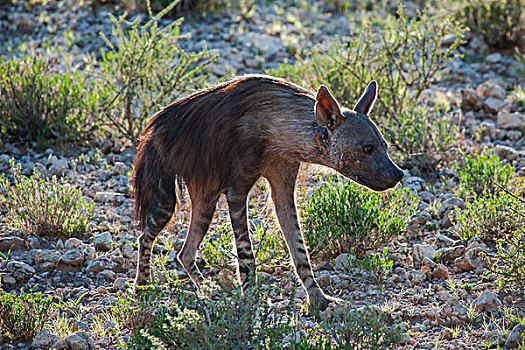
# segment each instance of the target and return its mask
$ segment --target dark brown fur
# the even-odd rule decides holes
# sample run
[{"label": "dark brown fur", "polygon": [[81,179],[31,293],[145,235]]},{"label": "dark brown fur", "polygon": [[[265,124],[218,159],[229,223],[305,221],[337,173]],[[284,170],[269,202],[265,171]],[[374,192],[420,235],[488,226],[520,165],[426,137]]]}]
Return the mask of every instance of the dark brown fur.
[{"label": "dark brown fur", "polygon": [[[194,264],[196,251],[209,226],[219,194],[227,194],[234,231],[238,256],[241,261],[239,272],[244,286],[249,282],[247,276],[254,259],[247,228],[246,201],[249,190],[261,176],[267,178],[270,183],[278,217],[299,276],[307,291],[311,302],[316,307],[325,308],[330,299],[323,294],[314,279],[297,218],[293,191],[300,162],[309,162],[329,166],[360,183],[377,190],[383,190],[396,185],[403,173],[393,164],[386,153],[386,143],[377,128],[366,116],[375,99],[376,84],[371,84],[356,107],[357,111],[341,108],[324,86],[316,94],[284,80],[266,76],[245,76],[193,94],[166,107],[152,118],[140,136],[138,150],[134,165],[135,212],[144,233],[139,240],[139,264],[136,284],[144,284],[149,277],[149,263],[153,241],[172,216],[177,202],[176,178],[183,177],[192,201],[192,217],[188,234],[179,259],[192,278],[198,282],[200,274]],[[363,153],[364,146],[373,148],[373,153]]]}]

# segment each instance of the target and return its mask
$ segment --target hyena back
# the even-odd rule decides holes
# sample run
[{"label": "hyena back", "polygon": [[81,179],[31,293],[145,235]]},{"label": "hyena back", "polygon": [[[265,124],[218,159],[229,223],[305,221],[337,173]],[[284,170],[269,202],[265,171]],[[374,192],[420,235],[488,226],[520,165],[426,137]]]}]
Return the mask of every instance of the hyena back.
[{"label": "hyena back", "polygon": [[197,250],[209,227],[220,195],[224,193],[227,198],[239,261],[238,273],[244,289],[249,283],[249,274],[255,262],[247,221],[247,197],[250,190],[260,177],[266,178],[270,185],[277,216],[295,266],[296,272],[308,294],[310,305],[323,310],[332,299],[324,294],[315,280],[298,220],[294,196],[295,181],[301,162],[321,164],[335,169],[347,177],[374,190],[382,191],[395,186],[404,174],[388,157],[385,139],[367,115],[376,97],[376,82],[371,82],[353,110],[341,107],[324,85],[315,93],[281,79],[256,75],[242,77],[193,94],[166,107],[152,118],[141,134],[134,166],[135,211],[143,233],[139,239],[139,254],[136,284],[143,285],[149,280],[152,245],[158,234],[170,220],[177,204],[177,178],[182,178],[186,184],[192,205],[190,227],[184,244],[178,258],[190,277],[198,284],[202,277],[195,264]]}]

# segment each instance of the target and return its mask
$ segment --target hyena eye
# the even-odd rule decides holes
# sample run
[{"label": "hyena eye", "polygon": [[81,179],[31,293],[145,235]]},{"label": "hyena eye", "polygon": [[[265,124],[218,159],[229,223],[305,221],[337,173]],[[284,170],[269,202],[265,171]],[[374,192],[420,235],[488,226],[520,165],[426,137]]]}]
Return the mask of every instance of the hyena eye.
[{"label": "hyena eye", "polygon": [[363,149],[364,153],[369,154],[371,154],[373,151],[373,146],[367,145],[369,146],[364,146]]}]

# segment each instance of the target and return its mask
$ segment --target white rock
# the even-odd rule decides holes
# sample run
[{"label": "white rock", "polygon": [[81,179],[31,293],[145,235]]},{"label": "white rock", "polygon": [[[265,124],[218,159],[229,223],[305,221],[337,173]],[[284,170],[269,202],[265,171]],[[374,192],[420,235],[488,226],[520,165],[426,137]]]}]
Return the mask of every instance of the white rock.
[{"label": "white rock", "polygon": [[488,98],[484,100],[484,104],[483,105],[486,110],[491,113],[496,114],[502,110],[506,108],[510,107],[511,103],[508,101],[504,100],[500,98],[488,97]]},{"label": "white rock", "polygon": [[126,243],[121,247],[122,254],[125,258],[129,258],[128,259],[133,257],[134,249],[133,251],[133,247],[130,243]]},{"label": "white rock", "polygon": [[464,324],[468,318],[468,309],[463,305],[462,305],[457,297],[455,297],[448,300],[443,307],[439,310],[437,314],[438,322],[443,325],[450,326],[455,326]]},{"label": "white rock", "polygon": [[111,249],[112,237],[111,233],[107,231],[102,233],[95,236],[94,237],[93,242],[96,248],[105,251]]},{"label": "white rock", "polygon": [[505,343],[505,348],[517,348],[520,344],[524,343],[522,341],[523,337],[525,334],[525,324],[517,324],[512,330],[507,339]]},{"label": "white rock", "polygon": [[344,270],[348,268],[351,263],[356,258],[352,255],[347,253],[343,253],[336,257],[335,262],[335,266],[334,266],[336,270]]},{"label": "white rock", "polygon": [[95,350],[95,344],[89,336],[87,332],[79,331],[68,337],[58,341],[55,345],[56,350]]},{"label": "white rock", "polygon": [[497,63],[498,63],[502,61],[502,55],[499,53],[498,52],[491,54],[487,55],[485,59],[487,63],[492,63],[490,64]]},{"label": "white rock", "polygon": [[412,256],[413,254],[413,260],[418,262],[422,262],[425,257],[427,257],[431,259],[435,257],[436,251],[436,250],[433,246],[429,245],[415,244],[413,246]]},{"label": "white rock", "polygon": [[37,334],[34,340],[30,345],[30,349],[46,349],[50,348],[56,343],[58,339],[56,335],[53,334],[46,330],[43,331]]},{"label": "white rock", "polygon": [[83,242],[80,239],[76,238],[70,238],[64,242],[64,248],[69,250],[70,249],[75,249],[80,248],[83,246]]},{"label": "white rock", "polygon": [[23,262],[15,261],[8,262],[6,267],[8,272],[18,281],[24,283],[28,281],[36,272],[34,268],[27,264]]},{"label": "white rock", "polygon": [[497,115],[497,122],[499,127],[504,129],[511,130],[518,130],[525,131],[525,114],[516,112],[512,113],[505,111],[499,111]]},{"label": "white rock", "polygon": [[478,86],[476,90],[477,93],[482,96],[486,98],[488,97],[492,97],[500,99],[504,99],[506,95],[505,90],[502,86],[494,82],[490,81],[486,81]]},{"label": "white rock", "polygon": [[50,160],[50,166],[49,171],[52,175],[61,176],[65,174],[69,169],[69,163],[67,159],[63,158],[56,158],[54,155]]},{"label": "white rock", "polygon": [[503,305],[496,295],[491,291],[487,289],[474,301],[474,307],[479,311],[498,312]]}]

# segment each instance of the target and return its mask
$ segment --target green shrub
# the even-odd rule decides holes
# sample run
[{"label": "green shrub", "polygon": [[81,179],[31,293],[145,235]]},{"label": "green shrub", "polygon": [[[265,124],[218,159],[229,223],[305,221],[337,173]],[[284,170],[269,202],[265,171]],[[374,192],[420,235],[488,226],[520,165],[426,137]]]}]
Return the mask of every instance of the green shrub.
[{"label": "green shrub", "polygon": [[234,242],[233,233],[231,226],[227,225],[218,226],[214,233],[207,234],[201,245],[201,250],[202,256],[206,263],[206,267],[215,267],[221,269],[227,268],[233,270],[235,266],[234,253],[233,246]]},{"label": "green shrub", "polygon": [[511,237],[524,222],[523,218],[516,210],[518,203],[513,197],[503,194],[496,193],[490,194],[484,191],[477,198],[470,202],[466,202],[466,208],[463,210],[458,208],[453,219],[458,235],[461,239],[466,241],[474,237],[478,237],[487,242],[493,242],[498,238]]},{"label": "green shrub", "polygon": [[32,235],[54,235],[77,236],[83,235],[87,230],[94,208],[93,204],[84,198],[78,188],[68,182],[63,178],[59,179],[55,176],[48,180],[35,170],[31,177],[22,176],[20,164],[16,165],[11,160],[11,164],[14,180],[12,184],[3,174],[0,178],[0,192],[4,193],[0,198],[6,200],[5,204],[9,211],[14,228],[21,229]]},{"label": "green shrub", "polygon": [[128,347],[135,349],[155,348],[172,349],[265,349],[280,348],[280,344],[283,338],[292,331],[291,325],[293,317],[290,309],[282,311],[266,303],[271,292],[258,284],[243,293],[237,289],[230,291],[220,288],[215,285],[205,285],[197,292],[186,290],[178,285],[169,288],[173,293],[168,304],[156,310],[156,320],[148,327],[135,332],[132,343]]},{"label": "green shrub", "polygon": [[503,165],[501,160],[494,152],[487,151],[480,153],[476,152],[475,157],[467,155],[465,159],[465,165],[461,168],[456,161],[455,166],[459,176],[460,181],[457,191],[458,196],[466,200],[470,198],[477,198],[485,192],[485,195],[493,195],[499,191],[495,184],[503,187],[507,187],[510,181],[515,174],[513,166],[510,164]]},{"label": "green shrub", "polygon": [[[524,253],[525,249],[525,232],[522,228],[525,220],[522,220],[521,225],[510,238],[501,238],[497,240],[496,253],[489,263],[489,270],[497,275],[497,279],[500,290],[510,285],[512,285],[521,289],[522,289],[525,282],[525,257]],[[523,210],[522,215],[525,215],[525,210]]]},{"label": "green shrub", "polygon": [[382,314],[378,315],[376,310],[369,308],[356,309],[345,305],[344,310],[332,310],[321,316],[321,326],[310,330],[307,334],[302,334],[300,341],[292,343],[291,349],[298,350],[339,350],[362,349],[393,349],[400,345],[402,338],[402,333],[400,325],[393,325],[390,317],[386,314]]},{"label": "green shrub", "polygon": [[367,273],[365,277],[358,273],[357,277],[364,278],[380,287],[382,289],[387,276],[392,271],[393,261],[388,258],[388,248],[384,247],[382,253],[374,253],[365,255],[363,258],[359,259],[349,260],[348,266],[343,266],[347,273],[349,273],[351,268],[358,268],[363,270]]},{"label": "green shrub", "polygon": [[338,180],[328,176],[328,182],[334,186],[324,186],[315,190],[310,199],[305,203],[303,223],[306,240],[310,248],[310,254],[335,257],[342,253],[354,252],[361,256],[368,250],[373,250],[390,241],[395,237],[405,232],[408,218],[413,214],[416,204],[416,199],[408,189],[395,189],[389,192],[383,193],[372,192],[349,180]]},{"label": "green shrub", "polygon": [[519,45],[524,43],[523,39],[525,34],[525,1],[521,0],[470,0],[460,2],[462,6],[458,14],[458,19],[462,19],[469,28],[474,32],[482,35],[489,46],[493,48],[501,49]]},{"label": "green shrub", "polygon": [[[337,38],[319,45],[302,56],[298,55],[294,64],[283,63],[276,69],[269,70],[270,74],[285,77],[297,83],[315,88],[322,84],[328,85],[339,100],[351,106],[356,102],[368,82],[375,79],[380,87],[372,118],[378,120],[386,131],[387,137],[401,152],[398,156],[405,162],[432,168],[440,162],[444,153],[455,141],[453,136],[455,129],[445,115],[421,105],[418,100],[424,90],[441,75],[446,62],[458,56],[455,50],[461,42],[461,33],[463,29],[458,23],[442,18],[432,18],[422,15],[417,19],[408,19],[403,8],[399,3],[398,19],[388,14],[382,21],[383,29],[365,21],[352,37]],[[449,34],[459,35],[450,47],[443,49],[441,45],[442,39]]]},{"label": "green shrub", "polygon": [[34,293],[24,293],[23,289],[18,293],[4,293],[0,288],[0,333],[8,338],[13,343],[32,341],[39,332],[41,332],[45,324],[52,314],[52,303],[50,295],[46,298],[42,296],[40,292]]},{"label": "green shrub", "polygon": [[45,145],[51,142],[85,139],[89,132],[89,122],[93,109],[94,99],[85,92],[89,85],[80,73],[70,69],[63,72],[58,72],[46,61],[36,56],[30,57],[26,56],[5,61],[5,57],[0,57],[0,142],[9,139],[21,139],[29,141],[35,141],[41,145]]},{"label": "green shrub", "polygon": [[101,69],[103,78],[99,85],[102,108],[99,122],[113,133],[134,142],[151,115],[159,110],[161,106],[171,103],[182,94],[203,87],[206,76],[203,72],[207,65],[216,59],[216,55],[209,52],[204,44],[201,52],[187,52],[179,45],[179,40],[189,36],[180,34],[182,18],[178,19],[163,27],[159,23],[160,19],[177,3],[173,3],[155,16],[149,11],[150,18],[148,22],[142,25],[139,17],[132,21],[128,21],[125,13],[118,18],[110,15],[113,25],[113,42],[100,32],[108,47],[102,54]]}]

